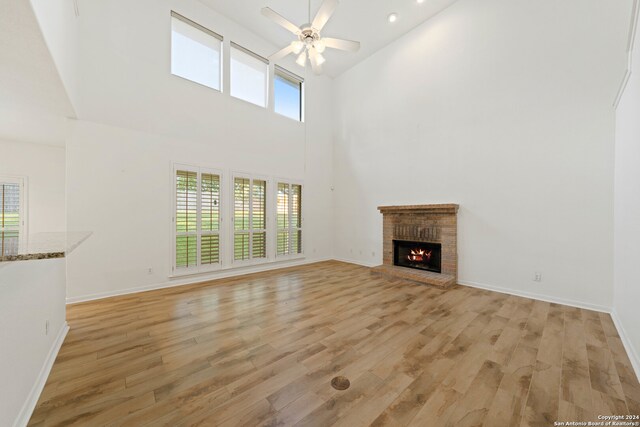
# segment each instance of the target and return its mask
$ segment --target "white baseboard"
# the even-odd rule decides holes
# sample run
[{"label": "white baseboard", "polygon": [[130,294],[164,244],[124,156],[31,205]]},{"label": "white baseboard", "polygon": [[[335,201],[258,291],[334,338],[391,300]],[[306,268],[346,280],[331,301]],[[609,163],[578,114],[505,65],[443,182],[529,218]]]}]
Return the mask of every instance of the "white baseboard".
[{"label": "white baseboard", "polygon": [[13,424],[13,427],[22,427],[27,426],[42,392],[59,351],[69,330],[69,327],[66,321],[65,321],[55,340],[39,373],[36,381],[31,390],[27,399],[23,405],[19,414]]},{"label": "white baseboard", "polygon": [[253,266],[222,270],[216,271],[206,274],[176,277],[166,282],[124,289],[123,290],[111,291],[75,297],[69,297],[65,300],[67,304],[72,304],[137,293],[200,283],[220,279],[273,270],[327,261],[333,258],[310,259],[305,259],[261,264]]},{"label": "white baseboard", "polygon": [[[573,300],[569,299],[559,298],[552,296],[541,294],[519,291],[508,288],[504,288],[471,281],[457,281],[461,285],[492,291],[517,296],[548,302],[561,304],[574,307],[607,313],[611,313],[612,309],[611,307]],[[334,258],[335,260],[367,267],[374,267],[380,264],[369,263],[343,258]]]},{"label": "white baseboard", "polygon": [[522,297],[548,302],[560,304],[578,308],[607,313],[611,313],[611,307],[580,301],[541,294],[522,291],[505,288],[469,281],[458,281],[458,284],[471,287],[507,294]]},{"label": "white baseboard", "polygon": [[[458,284],[462,285],[501,293],[528,298],[580,308],[607,313],[611,313],[611,307],[573,300],[569,299],[559,298],[547,295],[520,291],[469,281],[458,281]],[[369,263],[343,258],[334,258],[335,260],[367,267],[374,267],[380,264]]]},{"label": "white baseboard", "polygon": [[611,317],[620,337],[628,356],[630,360],[638,381],[640,381],[640,358],[636,350],[629,339],[628,340],[628,335],[615,309],[611,313]]}]

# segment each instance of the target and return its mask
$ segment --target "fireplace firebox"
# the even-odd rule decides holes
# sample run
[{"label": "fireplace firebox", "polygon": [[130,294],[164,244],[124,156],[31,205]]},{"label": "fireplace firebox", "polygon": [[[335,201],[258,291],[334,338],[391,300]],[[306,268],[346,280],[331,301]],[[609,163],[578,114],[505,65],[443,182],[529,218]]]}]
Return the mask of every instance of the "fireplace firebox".
[{"label": "fireplace firebox", "polygon": [[435,243],[420,242],[400,240],[393,240],[394,256],[394,265],[399,266],[441,273],[441,244]]}]

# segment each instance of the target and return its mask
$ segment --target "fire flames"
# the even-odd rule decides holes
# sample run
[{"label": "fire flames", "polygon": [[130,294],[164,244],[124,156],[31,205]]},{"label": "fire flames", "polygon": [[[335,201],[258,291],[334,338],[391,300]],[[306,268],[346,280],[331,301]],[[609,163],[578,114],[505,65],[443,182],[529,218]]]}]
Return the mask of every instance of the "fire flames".
[{"label": "fire flames", "polygon": [[430,258],[432,253],[433,252],[422,249],[412,249],[409,255],[408,256],[408,260],[410,261],[417,262],[421,262],[428,261]]}]

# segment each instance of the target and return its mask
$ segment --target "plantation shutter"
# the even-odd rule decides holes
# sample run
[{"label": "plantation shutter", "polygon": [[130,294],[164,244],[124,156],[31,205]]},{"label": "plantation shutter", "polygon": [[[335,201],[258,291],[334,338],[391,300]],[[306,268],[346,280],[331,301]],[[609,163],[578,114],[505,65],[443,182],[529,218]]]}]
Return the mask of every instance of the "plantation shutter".
[{"label": "plantation shutter", "polygon": [[216,264],[220,262],[220,176],[215,174],[203,173],[201,176],[201,257],[200,255],[201,265]]},{"label": "plantation shutter", "polygon": [[234,261],[267,258],[266,243],[267,238],[266,231],[266,207],[267,181],[245,177],[234,177]]},{"label": "plantation shutter", "polygon": [[186,170],[180,169],[175,172],[175,237],[175,267],[179,269],[191,269],[220,263],[220,208],[221,196],[220,175],[212,173],[201,173],[197,170]]},{"label": "plantation shutter", "polygon": [[234,260],[249,260],[249,234],[250,198],[250,179],[244,178],[234,178]]},{"label": "plantation shutter", "polygon": [[17,253],[22,225],[23,221],[21,209],[21,184],[17,182],[0,182],[0,248],[3,255],[7,255]]},{"label": "plantation shutter", "polygon": [[291,252],[295,254],[302,254],[302,185],[293,184],[291,187],[291,230],[292,234],[291,239]]},{"label": "plantation shutter", "polygon": [[278,229],[277,234],[277,255],[287,255],[290,253],[289,240],[289,194],[290,186],[286,183],[278,183],[277,208],[277,225]]},{"label": "plantation shutter", "polygon": [[277,226],[276,249],[276,254],[282,256],[300,254],[303,252],[302,239],[302,186],[298,184],[293,184],[281,182],[277,184],[276,218]]},{"label": "plantation shutter", "polygon": [[175,217],[176,229],[176,267],[181,268],[193,267],[197,265],[197,210],[198,176],[197,172],[190,171],[178,170],[176,173],[176,213]]},{"label": "plantation shutter", "polygon": [[252,258],[266,258],[266,181],[262,180],[254,180],[252,190]]}]

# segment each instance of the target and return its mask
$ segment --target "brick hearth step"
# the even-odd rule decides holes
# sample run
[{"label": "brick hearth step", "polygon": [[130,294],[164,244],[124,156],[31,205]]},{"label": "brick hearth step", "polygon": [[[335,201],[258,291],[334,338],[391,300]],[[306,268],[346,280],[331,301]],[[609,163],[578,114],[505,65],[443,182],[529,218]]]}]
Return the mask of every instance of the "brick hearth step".
[{"label": "brick hearth step", "polygon": [[380,265],[371,269],[371,273],[382,275],[386,277],[402,279],[446,289],[456,284],[456,279],[454,275],[436,273],[423,270],[409,268],[390,265]]}]

